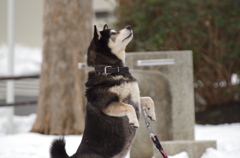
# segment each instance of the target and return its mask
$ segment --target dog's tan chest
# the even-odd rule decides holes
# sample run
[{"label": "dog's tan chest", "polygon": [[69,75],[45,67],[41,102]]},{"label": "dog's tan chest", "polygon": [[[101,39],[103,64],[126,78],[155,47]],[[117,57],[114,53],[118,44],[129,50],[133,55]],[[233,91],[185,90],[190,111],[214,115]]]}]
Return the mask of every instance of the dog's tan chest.
[{"label": "dog's tan chest", "polygon": [[125,82],[121,84],[122,85],[112,87],[108,90],[110,90],[110,92],[115,93],[119,96],[120,100],[120,101],[124,101],[129,95],[131,96],[131,100],[136,103],[140,103],[140,94],[139,87],[137,82]]}]

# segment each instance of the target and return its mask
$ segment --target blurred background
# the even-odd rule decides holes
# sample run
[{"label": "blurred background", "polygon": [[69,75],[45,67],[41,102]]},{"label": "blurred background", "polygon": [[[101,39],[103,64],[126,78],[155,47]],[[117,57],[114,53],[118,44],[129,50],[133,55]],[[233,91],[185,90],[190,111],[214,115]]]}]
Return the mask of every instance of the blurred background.
[{"label": "blurred background", "polygon": [[195,102],[196,118],[197,123],[211,123],[215,124],[220,123],[240,121],[240,115],[235,113],[235,111],[240,111],[240,84],[239,80],[240,70],[240,16],[240,1],[236,0],[225,1],[211,0],[198,1],[196,0],[172,1],[158,0],[139,0],[132,2],[125,0],[121,0],[120,5],[116,9],[117,25],[124,25],[128,24],[133,25],[135,37],[131,45],[128,47],[129,51],[146,51],[169,50],[193,50]]},{"label": "blurred background", "polygon": [[[240,1],[236,0],[223,1],[213,0],[209,1],[185,0],[180,2],[176,1],[156,0],[139,0],[135,1],[121,0],[92,0],[93,10],[92,23],[101,28],[106,23],[113,28],[121,28],[130,24],[133,28],[135,37],[127,49],[127,51],[136,52],[171,50],[192,50],[194,57],[194,78],[196,118],[198,123],[219,123],[240,121],[240,115],[235,113],[240,111],[240,80],[239,82],[240,68]],[[15,1],[15,41],[16,45],[15,50],[15,75],[27,74],[40,73],[41,61],[42,59],[41,52],[43,44],[43,17],[44,5],[42,0],[23,0],[19,1]],[[7,0],[0,0],[0,45],[1,66],[0,77],[7,74],[6,62],[7,40]],[[38,81],[34,80],[30,82],[26,81],[17,81],[16,86],[16,96],[17,100],[25,100],[32,97],[37,99],[38,93]],[[5,103],[5,83],[0,80],[0,103]],[[24,110],[16,111],[16,114],[28,114],[36,109],[32,106]]]},{"label": "blurred background", "polygon": [[[43,27],[43,22],[44,0],[35,0],[37,1],[25,0],[19,1],[15,0],[15,42],[18,44],[25,45],[25,46],[41,48],[43,44],[43,39],[42,35]],[[114,11],[119,1],[111,0],[93,0],[92,4],[94,12],[93,15],[93,24],[97,25],[102,27],[105,23],[114,23],[116,20],[116,16],[114,15]],[[0,26],[0,44],[7,43],[7,4],[8,0],[0,0],[0,17],[1,21]]]},{"label": "blurred background", "polygon": [[[84,63],[88,45],[92,37],[93,24],[97,26],[100,31],[105,23],[111,28],[120,29],[128,25],[132,26],[135,36],[128,46],[126,52],[140,52],[145,53],[159,51],[191,50],[193,54],[193,63],[194,83],[188,84],[190,89],[194,84],[194,104],[191,97],[188,101],[194,107],[194,112],[189,108],[188,116],[183,115],[188,121],[179,123],[180,129],[186,129],[192,132],[196,140],[217,140],[218,151],[210,147],[201,158],[224,157],[239,157],[239,151],[240,92],[240,0],[221,1],[217,0],[184,0],[180,1],[174,0],[170,1],[166,0],[73,0],[69,1],[59,0],[0,0],[0,124],[1,148],[12,148],[8,150],[0,150],[0,155],[6,158],[15,156],[17,151],[21,157],[29,157],[30,150],[41,157],[47,157],[50,143],[54,136],[45,139],[44,135],[35,135],[31,132],[54,135],[61,135],[74,134],[79,136],[72,137],[73,146],[67,146],[68,150],[74,153],[84,128],[84,117],[86,101],[84,99],[85,68],[77,69],[77,62]],[[225,124],[220,126],[198,125],[186,127],[186,122],[191,121],[190,115],[196,118],[192,122],[198,124]],[[13,29],[9,25],[10,16],[8,8],[13,1]],[[9,79],[14,80],[12,87],[12,99],[8,100],[8,88]],[[13,53],[12,60],[12,73],[9,68],[9,53]],[[13,34],[12,44],[9,44],[9,32]],[[179,110],[173,112],[177,115],[186,114]],[[160,128],[168,134],[170,129]],[[188,134],[180,131],[177,135]],[[29,137],[35,137],[31,143]],[[170,86],[166,82],[161,85]],[[162,120],[158,125],[164,125]],[[8,48],[12,45],[13,50]],[[22,137],[22,133],[27,134]],[[154,84],[152,89],[156,88]],[[70,140],[71,136],[66,138]]]},{"label": "blurred background", "polygon": [[[43,29],[44,1],[42,0],[30,1],[32,0],[24,0],[20,1],[15,1],[14,8],[14,40],[15,44],[14,59],[14,75],[39,75],[41,72],[42,55],[43,39]],[[15,89],[14,87],[15,102],[23,105],[15,106],[14,111],[15,115],[25,115],[33,113],[36,113],[37,107],[37,101],[39,94],[39,79],[26,79],[22,80],[15,80]],[[0,68],[0,77],[9,76],[8,68],[8,37],[7,39],[8,31],[8,0],[1,0],[0,3]],[[116,20],[116,17],[114,11],[119,1],[101,0],[94,0],[90,3],[94,9],[90,9],[89,12],[92,12],[92,19],[89,20],[100,28],[102,28],[105,23],[113,24]],[[5,78],[4,80],[0,80],[0,104],[5,105],[6,107],[6,102],[7,86]],[[91,41],[86,41],[87,45]]]}]

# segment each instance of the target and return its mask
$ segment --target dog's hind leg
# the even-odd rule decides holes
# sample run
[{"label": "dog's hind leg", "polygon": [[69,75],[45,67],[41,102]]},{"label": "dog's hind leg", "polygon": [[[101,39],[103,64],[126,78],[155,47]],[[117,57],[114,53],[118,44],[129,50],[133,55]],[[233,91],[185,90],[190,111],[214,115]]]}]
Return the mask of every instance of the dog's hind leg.
[{"label": "dog's hind leg", "polygon": [[156,121],[155,108],[154,103],[151,97],[141,97],[140,100],[141,101],[141,105],[146,112],[148,116],[152,121]]},{"label": "dog's hind leg", "polygon": [[113,102],[104,109],[103,110],[103,111],[106,115],[118,117],[127,116],[129,120],[129,123],[136,128],[140,127],[139,126],[139,123],[137,117],[134,107],[131,105],[120,102]]}]

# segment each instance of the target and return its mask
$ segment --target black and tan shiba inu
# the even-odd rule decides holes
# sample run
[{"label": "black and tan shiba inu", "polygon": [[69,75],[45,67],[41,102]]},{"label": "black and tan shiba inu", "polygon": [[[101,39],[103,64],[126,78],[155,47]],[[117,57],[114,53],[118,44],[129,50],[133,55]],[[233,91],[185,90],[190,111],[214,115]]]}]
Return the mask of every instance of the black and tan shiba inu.
[{"label": "black and tan shiba inu", "polygon": [[[70,158],[124,158],[129,150],[138,127],[139,127],[140,105],[146,109],[148,115],[152,120],[156,120],[153,100],[149,97],[140,97],[140,94],[138,84],[136,80],[130,73],[128,67],[125,67],[125,49],[127,45],[131,40],[133,36],[133,32],[130,26],[128,26],[121,30],[109,29],[107,25],[105,25],[102,31],[99,31],[95,25],[94,30],[94,36],[88,49],[88,53],[87,62],[88,66],[94,67],[95,71],[90,71],[88,75],[88,80],[86,83],[86,93],[87,101],[85,127],[81,144],[75,154]],[[53,142],[51,149],[51,158],[69,158],[65,150],[65,143],[63,139],[58,139]]]}]

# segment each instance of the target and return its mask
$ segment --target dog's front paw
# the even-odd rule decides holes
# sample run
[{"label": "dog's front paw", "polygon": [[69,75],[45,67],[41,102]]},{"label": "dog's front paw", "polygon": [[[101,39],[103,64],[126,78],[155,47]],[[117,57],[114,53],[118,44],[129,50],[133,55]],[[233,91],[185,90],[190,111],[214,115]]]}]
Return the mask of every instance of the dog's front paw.
[{"label": "dog's front paw", "polygon": [[130,121],[129,119],[129,124],[135,128],[139,128],[139,121],[136,119],[131,119]]},{"label": "dog's front paw", "polygon": [[145,110],[147,115],[152,121],[156,121],[156,116],[154,107],[150,107],[152,108],[146,108]]},{"label": "dog's front paw", "polygon": [[150,111],[150,110],[147,112],[147,116],[153,121],[156,121],[156,118],[155,111],[151,111],[153,110]]},{"label": "dog's front paw", "polygon": [[156,117],[155,110],[154,102],[153,102],[152,98],[148,97],[141,97],[141,105],[145,111],[147,115],[152,121],[156,121]]}]

